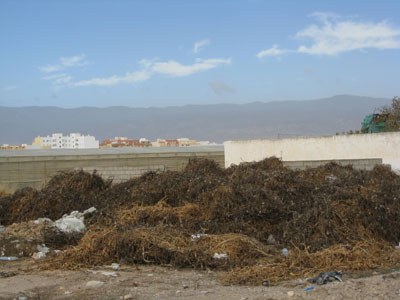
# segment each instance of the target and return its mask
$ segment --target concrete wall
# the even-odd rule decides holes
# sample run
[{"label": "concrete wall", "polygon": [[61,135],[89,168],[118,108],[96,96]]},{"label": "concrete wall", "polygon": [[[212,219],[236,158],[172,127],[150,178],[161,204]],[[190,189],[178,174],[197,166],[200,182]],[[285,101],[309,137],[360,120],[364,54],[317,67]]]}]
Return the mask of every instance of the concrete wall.
[{"label": "concrete wall", "polygon": [[248,140],[228,141],[224,143],[225,153],[225,167],[243,162],[259,161],[267,157],[275,156],[285,161],[304,161],[327,160],[353,160],[377,158],[381,158],[384,164],[390,164],[393,169],[400,169],[400,132],[394,133],[365,134],[353,135],[344,135],[324,137],[291,138],[287,139],[270,139]]},{"label": "concrete wall", "polygon": [[[40,188],[54,175],[61,171],[80,169],[91,171],[95,169],[106,178],[113,178],[117,182],[121,182],[130,178],[139,176],[147,171],[154,170],[180,170],[184,168],[188,162],[190,158],[206,158],[214,160],[223,167],[224,165],[224,153],[222,148],[203,150],[199,147],[196,149],[184,149],[180,150],[168,149],[159,150],[160,152],[145,150],[141,153],[129,153],[119,152],[115,153],[104,151],[95,150],[83,152],[76,150],[61,152],[69,155],[57,155],[57,150],[48,150],[48,152],[41,150],[40,155],[36,155],[34,150],[22,152],[15,151],[6,155],[0,156],[0,190],[12,192],[17,189],[29,186],[36,188]],[[86,155],[70,154],[72,153],[91,153]]]},{"label": "concrete wall", "polygon": [[382,159],[359,159],[355,160],[324,160],[302,161],[283,161],[284,166],[291,169],[304,170],[308,168],[315,168],[326,164],[332,162],[334,162],[342,166],[351,165],[356,169],[368,170],[372,170],[377,164],[382,164]]}]

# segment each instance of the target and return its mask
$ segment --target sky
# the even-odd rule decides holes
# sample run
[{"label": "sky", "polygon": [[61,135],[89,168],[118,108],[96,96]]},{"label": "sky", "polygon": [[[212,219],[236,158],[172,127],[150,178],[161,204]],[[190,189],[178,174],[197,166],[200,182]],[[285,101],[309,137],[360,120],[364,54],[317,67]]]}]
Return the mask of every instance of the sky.
[{"label": "sky", "polygon": [[400,1],[396,0],[327,0],[279,1],[247,0],[129,0],[47,0],[1,0],[0,6],[0,106],[55,106],[68,108],[87,106],[103,107],[116,106],[143,107],[158,107],[200,104],[240,103],[315,99],[344,94],[391,98],[400,94]]}]

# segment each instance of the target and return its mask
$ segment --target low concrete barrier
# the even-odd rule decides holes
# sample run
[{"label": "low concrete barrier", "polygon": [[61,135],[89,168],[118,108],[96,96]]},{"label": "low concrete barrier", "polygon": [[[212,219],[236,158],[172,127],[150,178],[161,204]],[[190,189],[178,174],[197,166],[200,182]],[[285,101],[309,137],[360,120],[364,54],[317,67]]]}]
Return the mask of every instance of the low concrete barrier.
[{"label": "low concrete barrier", "polygon": [[224,153],[222,145],[213,147],[203,147],[143,149],[75,150],[66,151],[60,150],[20,150],[0,152],[0,189],[9,192],[13,192],[18,189],[25,187],[41,188],[51,177],[60,172],[77,169],[82,169],[88,171],[96,170],[102,176],[107,179],[112,179],[116,182],[121,182],[140,175],[148,171],[170,170],[175,171],[182,170],[191,158],[205,158],[214,160],[222,167],[224,167]]},{"label": "low concrete barrier", "polygon": [[393,132],[389,133],[365,134],[344,135],[320,137],[310,137],[279,139],[236,140],[234,141],[228,141],[224,143],[225,155],[225,167],[243,162],[259,161],[265,158],[273,156],[277,157],[284,161],[348,160],[371,159],[382,159],[384,164],[390,164],[394,170],[400,169],[400,132]]},{"label": "low concrete barrier", "polygon": [[308,168],[314,168],[333,162],[343,166],[351,165],[353,168],[358,169],[367,170],[371,170],[377,165],[382,164],[382,159],[358,159],[354,160],[325,160],[303,161],[283,161],[283,165],[288,168],[293,169],[304,170]]}]

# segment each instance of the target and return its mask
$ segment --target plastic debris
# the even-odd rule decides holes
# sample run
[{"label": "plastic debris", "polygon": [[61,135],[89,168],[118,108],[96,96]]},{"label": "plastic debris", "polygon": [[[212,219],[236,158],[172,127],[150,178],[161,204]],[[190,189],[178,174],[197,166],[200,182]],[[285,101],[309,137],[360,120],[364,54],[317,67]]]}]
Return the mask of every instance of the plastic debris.
[{"label": "plastic debris", "polygon": [[50,249],[43,244],[44,245],[37,245],[37,248],[38,252],[33,254],[32,257],[35,259],[40,259],[46,257],[47,253],[49,253]]},{"label": "plastic debris", "polygon": [[318,285],[322,285],[336,280],[340,282],[343,282],[342,277],[342,272],[340,271],[332,271],[328,272],[324,272],[320,273],[317,277],[306,280],[310,282],[317,283]]},{"label": "plastic debris", "polygon": [[192,241],[196,241],[195,240],[199,239],[204,236],[208,236],[208,234],[192,234],[191,237]]},{"label": "plastic debris", "polygon": [[303,290],[305,291],[309,291],[314,289],[316,287],[312,286],[309,286],[311,287],[307,287],[307,288]]},{"label": "plastic debris", "polygon": [[267,243],[271,245],[275,245],[276,243],[276,241],[272,234],[271,234],[268,236]]},{"label": "plastic debris", "polygon": [[51,219],[47,218],[40,218],[38,219],[34,221],[33,220],[34,224],[38,224],[46,222],[53,223],[53,221]]},{"label": "plastic debris", "polygon": [[283,248],[282,251],[282,255],[287,256],[288,256],[289,252],[287,248]]},{"label": "plastic debris", "polygon": [[78,211],[74,211],[69,214],[70,215],[66,214],[61,218],[54,222],[54,225],[61,231],[65,233],[78,233],[83,232],[86,228],[84,222],[84,217],[86,214],[90,214],[96,211],[96,208],[92,207],[91,207],[82,213]]},{"label": "plastic debris", "polygon": [[120,268],[120,264],[116,263],[113,263],[109,266],[107,267],[109,267],[116,270]]},{"label": "plastic debris", "polygon": [[214,259],[225,259],[227,258],[227,254],[223,253],[224,254],[215,253],[213,256]]},{"label": "plastic debris", "polygon": [[0,259],[0,261],[14,261],[19,259],[18,257],[10,256],[1,256]]},{"label": "plastic debris", "polygon": [[397,250],[400,250],[400,241],[398,246],[395,246],[396,251]]}]

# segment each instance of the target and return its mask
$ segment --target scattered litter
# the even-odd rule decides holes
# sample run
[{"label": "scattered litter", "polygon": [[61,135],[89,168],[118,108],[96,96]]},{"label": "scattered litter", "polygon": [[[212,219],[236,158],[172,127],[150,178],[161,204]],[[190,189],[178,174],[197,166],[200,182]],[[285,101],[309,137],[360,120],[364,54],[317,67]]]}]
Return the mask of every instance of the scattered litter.
[{"label": "scattered litter", "polygon": [[116,263],[112,263],[112,264],[107,267],[109,267],[116,270],[120,268],[120,264]]},{"label": "scattered litter", "polygon": [[228,257],[226,253],[218,254],[220,253],[214,253],[213,258],[216,259],[226,259]]},{"label": "scattered litter", "polygon": [[14,261],[19,259],[18,257],[10,256],[0,256],[0,261]]},{"label": "scattered litter", "polygon": [[335,281],[343,282],[342,277],[342,272],[340,271],[332,271],[328,272],[324,272],[320,273],[317,277],[309,279],[308,280],[309,282],[318,283],[316,284],[321,285],[337,280]]},{"label": "scattered litter", "polygon": [[283,248],[282,251],[282,255],[284,256],[288,256],[289,252],[287,248]]},{"label": "scattered litter", "polygon": [[338,179],[335,175],[332,174],[327,176],[324,178],[328,181],[332,182]]},{"label": "scattered litter", "polygon": [[[60,249],[65,252],[40,262],[42,269],[79,269],[121,262],[128,264],[157,264],[215,271],[228,271],[216,276],[224,284],[251,284],[260,285],[264,282],[274,283],[284,280],[302,278],[328,270],[362,270],[400,266],[400,251],[395,251],[395,246],[400,240],[400,224],[399,211],[400,177],[384,166],[377,166],[372,170],[358,170],[333,163],[305,170],[286,169],[278,158],[269,158],[256,163],[246,163],[224,169],[212,160],[191,160],[183,171],[150,172],[122,183],[112,185],[97,175],[78,171],[63,173],[53,177],[41,191],[27,188],[0,198],[0,223],[8,227],[0,235],[0,256],[19,255],[29,239],[34,253],[38,244],[44,244],[53,249]],[[34,224],[33,220],[44,217],[53,220],[64,219],[73,219],[73,228],[78,227],[78,232],[70,234],[48,230],[52,223]],[[11,228],[22,229],[11,239],[2,238],[10,234]],[[16,252],[10,241],[18,239],[20,246]],[[213,254],[226,254],[229,259],[215,259]],[[286,256],[283,247],[291,247]],[[15,252],[9,252],[10,244]]]},{"label": "scattered litter", "polygon": [[0,226],[0,233],[5,231],[5,227],[1,225]]},{"label": "scattered litter", "polygon": [[40,259],[46,257],[47,253],[49,253],[50,249],[43,244],[41,245],[37,245],[37,248],[38,252],[34,253],[32,256],[32,258],[36,259]]},{"label": "scattered litter", "polygon": [[305,288],[304,291],[309,291],[314,289],[314,286],[312,286]]},{"label": "scattered litter", "polygon": [[208,234],[192,234],[191,237],[192,241],[195,241],[196,239],[200,239],[201,237],[208,236]]},{"label": "scattered litter", "polygon": [[73,293],[70,291],[65,291],[64,294],[67,295],[71,295]]},{"label": "scattered litter", "polygon": [[55,221],[54,224],[61,232],[68,233],[79,233],[84,232],[86,228],[84,222],[84,215],[92,213],[97,210],[93,206],[82,213],[78,211],[74,211],[69,214],[65,214],[62,218]]},{"label": "scattered litter", "polygon": [[294,295],[294,291],[288,291],[287,294],[289,297],[293,297]]},{"label": "scattered litter", "polygon": [[38,219],[34,221],[33,220],[34,224],[38,224],[46,222],[50,223],[54,223],[53,222],[51,219],[47,218],[38,218]]},{"label": "scattered litter", "polygon": [[397,247],[396,245],[395,248],[396,250],[400,250],[400,241]]},{"label": "scattered litter", "polygon": [[272,234],[271,234],[268,236],[267,243],[271,245],[275,245],[276,243],[276,241]]}]

